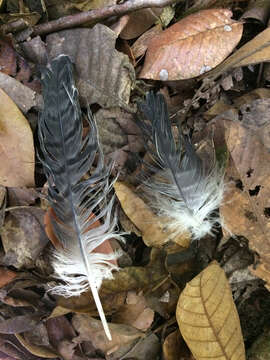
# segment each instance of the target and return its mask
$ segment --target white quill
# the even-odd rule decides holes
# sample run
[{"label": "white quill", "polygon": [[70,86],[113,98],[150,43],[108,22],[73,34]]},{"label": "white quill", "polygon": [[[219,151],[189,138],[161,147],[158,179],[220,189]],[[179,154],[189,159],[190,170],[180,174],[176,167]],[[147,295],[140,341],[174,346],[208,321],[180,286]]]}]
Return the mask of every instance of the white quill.
[{"label": "white quill", "polygon": [[170,219],[167,224],[175,236],[182,234],[188,231],[192,234],[192,238],[197,240],[203,237],[207,234],[212,234],[214,224],[221,222],[215,210],[220,206],[223,196],[224,190],[223,173],[217,167],[207,170],[207,164],[203,163],[195,151],[189,139],[181,135],[178,129],[178,140],[176,145],[173,135],[166,102],[162,94],[155,94],[151,92],[147,94],[145,103],[139,104],[139,108],[144,115],[151,123],[139,120],[138,123],[145,137],[145,143],[149,142],[153,145],[148,147],[158,167],[151,167],[158,176],[153,176],[144,182],[146,191],[151,204],[160,215],[168,217]]},{"label": "white quill", "polygon": [[[62,250],[55,250],[52,264],[56,275],[62,282],[51,290],[55,293],[68,297],[78,295],[90,288],[107,337],[111,340],[111,335],[99,297],[98,290],[104,278],[112,278],[112,271],[118,268],[110,260],[116,259],[117,254],[105,254],[93,252],[99,245],[111,238],[120,238],[120,235],[114,232],[117,220],[112,211],[114,199],[106,200],[112,187],[109,181],[111,166],[106,166],[98,140],[97,127],[90,113],[88,121],[90,130],[84,139],[82,135],[83,128],[77,90],[74,85],[72,64],[68,56],[62,55],[52,61],[49,68],[43,71],[42,78],[44,109],[39,120],[39,136],[41,151],[39,155],[49,184],[48,199],[58,220],[51,217],[51,220],[55,234],[63,246]],[[99,221],[99,226],[90,226]],[[84,176],[90,171],[90,177]],[[95,160],[97,167],[92,167]]]}]

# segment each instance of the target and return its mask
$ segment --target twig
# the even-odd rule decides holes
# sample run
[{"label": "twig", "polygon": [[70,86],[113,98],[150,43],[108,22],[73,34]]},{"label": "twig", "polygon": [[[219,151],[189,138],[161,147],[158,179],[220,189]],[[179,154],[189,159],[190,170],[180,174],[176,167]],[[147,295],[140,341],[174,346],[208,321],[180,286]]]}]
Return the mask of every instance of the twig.
[{"label": "twig", "polygon": [[78,26],[86,23],[95,21],[99,21],[112,16],[121,16],[136,10],[147,8],[160,7],[164,7],[173,3],[182,1],[184,0],[129,0],[122,4],[115,5],[80,13],[68,16],[63,17],[49,22],[34,26],[33,31],[34,36],[38,35],[42,35],[61,30]]}]

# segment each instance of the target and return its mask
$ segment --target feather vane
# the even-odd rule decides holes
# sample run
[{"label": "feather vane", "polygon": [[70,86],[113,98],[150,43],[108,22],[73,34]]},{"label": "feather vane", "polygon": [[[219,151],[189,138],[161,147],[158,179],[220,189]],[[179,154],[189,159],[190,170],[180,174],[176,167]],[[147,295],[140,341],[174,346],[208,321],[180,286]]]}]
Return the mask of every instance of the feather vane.
[{"label": "feather vane", "polygon": [[[107,199],[112,187],[109,181],[111,165],[105,166],[103,154],[98,141],[97,127],[91,113],[89,113],[88,120],[90,130],[84,138],[81,112],[78,100],[78,92],[74,85],[72,64],[68,56],[62,55],[52,61],[49,68],[43,71],[42,80],[44,103],[44,109],[39,120],[39,136],[41,151],[39,155],[49,184],[48,193],[48,199],[57,218],[50,217],[55,234],[63,246],[62,249],[55,250],[52,263],[56,276],[63,281],[51,290],[55,293],[65,296],[78,296],[90,287],[107,337],[111,340],[111,335],[98,294],[98,290],[104,278],[112,278],[112,271],[118,269],[114,261],[117,257],[117,253],[105,254],[94,252],[96,248],[110,238],[122,238],[114,231],[117,219],[113,211],[114,198]],[[84,176],[90,170],[90,177]],[[92,166],[95,160],[97,162],[95,167]],[[98,221],[100,225],[96,227]]]},{"label": "feather vane", "polygon": [[[147,94],[145,103],[139,104],[139,109],[150,122],[150,123],[140,120],[137,121],[144,135],[146,144],[150,142],[151,146],[147,145],[148,149],[152,155],[157,167],[150,166],[158,176],[152,176],[149,180],[145,180],[146,192],[150,201],[152,206],[157,210],[160,215],[170,218],[168,225],[173,232],[175,236],[182,234],[187,231],[191,232],[193,240],[197,240],[208,234],[213,234],[213,225],[221,220],[214,211],[219,207],[223,197],[224,189],[224,185],[222,171],[215,166],[210,171],[197,154],[189,138],[182,136],[178,128],[178,138],[176,143],[174,138],[170,121],[166,102],[162,94],[151,92]],[[184,155],[181,154],[184,149]]]}]

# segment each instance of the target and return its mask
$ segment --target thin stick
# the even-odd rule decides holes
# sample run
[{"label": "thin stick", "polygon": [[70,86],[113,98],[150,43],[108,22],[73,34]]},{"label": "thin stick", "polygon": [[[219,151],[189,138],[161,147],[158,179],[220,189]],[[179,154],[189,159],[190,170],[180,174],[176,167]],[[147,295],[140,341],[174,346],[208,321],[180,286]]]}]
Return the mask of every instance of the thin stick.
[{"label": "thin stick", "polygon": [[105,19],[112,16],[121,16],[136,10],[147,8],[160,7],[164,7],[176,2],[181,2],[184,0],[129,0],[124,3],[118,5],[114,5],[102,8],[63,17],[49,22],[34,26],[32,36],[42,35],[61,30],[78,26],[89,22],[98,21]]}]

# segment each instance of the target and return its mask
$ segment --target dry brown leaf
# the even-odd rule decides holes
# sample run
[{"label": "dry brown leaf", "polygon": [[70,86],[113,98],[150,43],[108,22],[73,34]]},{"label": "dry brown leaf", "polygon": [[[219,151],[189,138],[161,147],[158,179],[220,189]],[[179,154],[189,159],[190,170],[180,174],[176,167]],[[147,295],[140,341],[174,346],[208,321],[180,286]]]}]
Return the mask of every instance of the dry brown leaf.
[{"label": "dry brown leaf", "polygon": [[269,0],[251,0],[248,5],[247,9],[241,17],[241,19],[246,19],[251,18],[259,21],[263,23],[264,24],[266,24],[269,18],[270,12],[270,4]]},{"label": "dry brown leaf", "polygon": [[177,359],[186,360],[190,360],[194,359],[192,355],[184,342],[178,329],[171,333],[166,337],[164,342],[162,346],[163,354],[163,359],[166,360],[173,360]]},{"label": "dry brown leaf", "polygon": [[31,207],[23,208],[12,209],[6,217],[4,225],[1,229],[1,236],[3,245],[5,252],[4,263],[7,265],[11,265],[21,269],[22,267],[31,268],[42,251],[48,243],[48,239],[43,228],[43,221],[44,211],[39,208]]},{"label": "dry brown leaf", "polygon": [[143,240],[147,246],[160,247],[170,240],[174,241],[179,245],[185,247],[189,247],[190,238],[190,234],[186,234],[183,236],[173,236],[172,234],[166,226],[166,219],[155,215],[147,204],[128,186],[124,183],[119,181],[114,184],[115,191],[118,198],[124,211],[129,218],[140,231],[141,231]]},{"label": "dry brown leaf", "polygon": [[0,288],[1,288],[9,283],[15,278],[16,278],[17,275],[18,274],[13,271],[5,268],[4,267],[0,267]]},{"label": "dry brown leaf", "polygon": [[[230,201],[221,208],[221,212],[227,227],[236,235],[244,235],[248,238],[250,247],[260,255],[260,260],[261,264],[254,270],[255,274],[268,282],[268,289],[270,285],[270,244],[269,240],[270,232],[270,218],[269,214],[270,204],[270,169],[269,165],[270,161],[270,156],[269,151],[265,148],[254,130],[245,128],[240,122],[225,122],[226,130],[226,143],[236,169],[242,182],[244,193],[234,194]],[[241,221],[238,217],[230,220],[231,215],[236,212],[243,215]]]},{"label": "dry brown leaf", "polygon": [[[55,359],[56,358],[58,354],[50,349],[47,348],[43,346],[32,344],[28,343],[24,338],[23,335],[17,334],[15,334],[16,337],[20,344],[32,354],[38,357],[51,359]],[[36,330],[35,328],[34,331]]]},{"label": "dry brown leaf", "polygon": [[202,11],[184,18],[155,37],[150,43],[147,52],[144,66],[140,74],[140,78],[159,80],[177,80],[193,78],[202,74],[212,69],[222,62],[232,51],[238,43],[241,38],[244,25],[231,19],[232,14],[230,10],[226,9],[211,9]]},{"label": "dry brown leaf", "polygon": [[212,79],[217,78],[221,74],[233,68],[237,67],[250,65],[268,61],[270,60],[270,28],[267,28],[251,40],[244,45],[213,70],[206,75]]},{"label": "dry brown leaf", "polygon": [[50,58],[53,58],[61,54],[69,55],[75,65],[77,78],[76,84],[79,91],[81,102],[87,106],[97,103],[103,108],[107,108],[119,106],[131,112],[129,105],[129,98],[131,89],[135,80],[135,73],[127,55],[119,52],[115,49],[115,44],[117,36],[111,29],[101,24],[97,24],[91,29],[84,29],[80,28],[61,31],[47,36],[47,45]]},{"label": "dry brown leaf", "polygon": [[[126,163],[133,163],[134,153],[138,153],[144,149],[144,144],[140,130],[133,120],[133,116],[120,108],[113,108],[109,109],[100,109],[95,115],[96,120],[99,132],[99,136],[103,149],[105,155],[113,160],[115,165],[114,168],[115,173],[121,169],[123,174],[124,169],[122,169]],[[131,171],[135,171],[134,167]]]},{"label": "dry brown leaf", "polygon": [[142,34],[154,24],[157,20],[162,11],[162,9],[156,8],[150,9],[152,8],[148,8],[146,9],[142,9],[134,12],[129,15],[129,19],[128,23],[125,28],[121,31],[120,38],[128,40],[133,39],[141,35]]},{"label": "dry brown leaf", "polygon": [[132,327],[127,325],[113,324],[109,324],[110,329],[112,337],[112,341],[108,341],[105,334],[102,326],[101,321],[92,318],[88,315],[84,314],[75,314],[72,320],[72,324],[74,328],[80,335],[76,338],[72,340],[78,343],[85,341],[91,341],[96,349],[100,349],[104,352],[112,352],[116,350],[122,346],[130,343],[144,335],[142,332]]},{"label": "dry brown leaf", "polygon": [[34,185],[34,148],[32,131],[28,122],[15,104],[4,91],[0,89],[0,161],[1,165],[0,170],[0,184],[6,186],[27,186],[29,187]]},{"label": "dry brown leaf", "polygon": [[196,360],[208,358],[209,359],[245,359],[245,351],[239,318],[232,296],[230,287],[224,272],[217,262],[214,261],[190,282],[186,286],[180,296],[176,312],[177,321],[182,335]]},{"label": "dry brown leaf", "polygon": [[134,58],[136,59],[144,55],[147,49],[149,44],[153,38],[153,37],[162,32],[162,26],[159,24],[158,24],[147,31],[140,36],[134,43],[131,48]]},{"label": "dry brown leaf", "polygon": [[112,321],[115,323],[130,325],[139,330],[146,331],[151,325],[154,319],[154,311],[147,306],[146,298],[142,294],[138,294],[134,291],[129,291],[127,295],[126,302],[118,311],[114,316],[113,314]]}]

